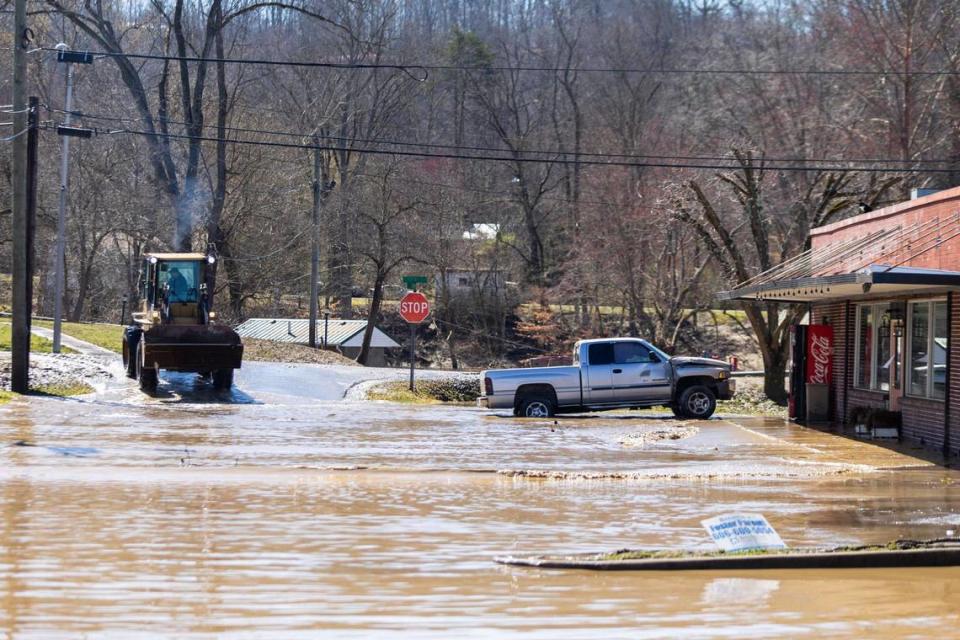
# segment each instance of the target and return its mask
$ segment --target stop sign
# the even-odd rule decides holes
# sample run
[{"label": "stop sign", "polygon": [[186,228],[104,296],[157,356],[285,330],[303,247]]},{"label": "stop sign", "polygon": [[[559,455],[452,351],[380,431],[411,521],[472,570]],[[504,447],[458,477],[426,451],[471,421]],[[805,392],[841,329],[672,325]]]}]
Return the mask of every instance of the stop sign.
[{"label": "stop sign", "polygon": [[399,312],[402,318],[407,322],[413,324],[421,323],[429,314],[429,303],[426,297],[422,293],[416,292],[408,292],[401,300],[399,304]]}]

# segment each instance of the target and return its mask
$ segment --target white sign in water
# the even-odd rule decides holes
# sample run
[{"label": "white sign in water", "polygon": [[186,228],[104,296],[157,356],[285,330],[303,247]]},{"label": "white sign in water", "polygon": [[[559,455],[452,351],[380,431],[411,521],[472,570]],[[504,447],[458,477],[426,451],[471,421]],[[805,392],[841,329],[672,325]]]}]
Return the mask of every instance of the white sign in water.
[{"label": "white sign in water", "polygon": [[756,514],[733,514],[719,516],[702,521],[701,523],[721,550],[729,552],[752,550],[786,548],[785,544],[777,533],[762,515]]}]

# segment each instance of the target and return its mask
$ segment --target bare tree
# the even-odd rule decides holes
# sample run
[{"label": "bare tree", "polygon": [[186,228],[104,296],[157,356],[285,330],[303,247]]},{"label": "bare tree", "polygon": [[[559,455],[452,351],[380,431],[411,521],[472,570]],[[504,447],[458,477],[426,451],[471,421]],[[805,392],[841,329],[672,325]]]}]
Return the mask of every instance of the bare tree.
[{"label": "bare tree", "polygon": [[[736,171],[718,173],[710,184],[698,179],[689,180],[674,201],[676,218],[694,229],[710,254],[718,263],[731,286],[744,281],[809,248],[809,233],[812,228],[826,224],[853,209],[858,202],[876,203],[898,181],[895,177],[881,182],[867,180],[859,184],[860,176],[847,172],[823,172],[813,182],[817,187],[805,193],[807,199],[788,203],[770,196],[765,189],[772,175],[752,153],[734,149],[739,167]],[[790,327],[798,322],[806,310],[802,305],[773,302],[742,301],[742,306],[755,336],[763,359],[765,374],[764,391],[769,398],[780,403],[786,402],[785,376],[788,357]],[[802,221],[801,232],[789,230],[799,225],[774,207],[792,205]]]},{"label": "bare tree", "polygon": [[373,277],[373,284],[368,319],[358,360],[360,364],[367,365],[373,331],[378,320],[383,299],[384,286],[395,269],[413,258],[411,237],[413,227],[410,223],[411,214],[419,205],[418,201],[405,197],[394,182],[396,178],[395,167],[388,166],[381,177],[377,178],[363,198],[356,199],[353,203],[358,219],[357,228],[364,240],[358,248],[359,253],[369,264]]}]

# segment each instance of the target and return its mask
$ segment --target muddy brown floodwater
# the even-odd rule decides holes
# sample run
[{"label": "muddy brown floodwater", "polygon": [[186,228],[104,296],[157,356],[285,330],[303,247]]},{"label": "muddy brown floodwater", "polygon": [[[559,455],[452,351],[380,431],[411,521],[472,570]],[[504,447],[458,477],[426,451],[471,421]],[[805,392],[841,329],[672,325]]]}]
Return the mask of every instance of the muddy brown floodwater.
[{"label": "muddy brown floodwater", "polygon": [[600,573],[509,568],[492,563],[493,555],[601,551],[624,547],[710,549],[699,520],[731,511],[763,512],[790,546],[816,546],[937,537],[960,527],[960,475],[906,454],[766,419],[718,419],[694,424],[625,414],[538,421],[486,413],[467,407],[419,407],[335,400],[352,382],[346,377],[317,382],[318,369],[284,369],[280,386],[272,368],[252,366],[233,395],[219,398],[184,375],[164,384],[158,398],[146,399],[130,387],[115,387],[81,400],[29,399],[0,408],[0,633],[1,638],[316,638],[450,638],[957,637],[960,623],[960,569],[656,573]]}]

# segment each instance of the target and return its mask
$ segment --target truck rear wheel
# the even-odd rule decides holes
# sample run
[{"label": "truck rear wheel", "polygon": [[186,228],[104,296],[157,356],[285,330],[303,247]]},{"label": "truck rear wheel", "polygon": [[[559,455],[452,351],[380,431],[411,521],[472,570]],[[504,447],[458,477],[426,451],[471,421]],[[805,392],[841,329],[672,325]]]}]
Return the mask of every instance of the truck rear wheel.
[{"label": "truck rear wheel", "polygon": [[552,399],[545,396],[535,395],[524,397],[520,404],[520,416],[525,417],[533,417],[540,418],[551,417],[555,415],[556,408]]},{"label": "truck rear wheel", "polygon": [[213,385],[216,390],[225,390],[230,389],[233,385],[234,369],[220,369],[213,372]]},{"label": "truck rear wheel", "polygon": [[693,385],[683,390],[678,401],[677,408],[683,417],[694,419],[707,419],[714,413],[716,406],[716,397],[714,392],[708,387],[701,385]]}]

